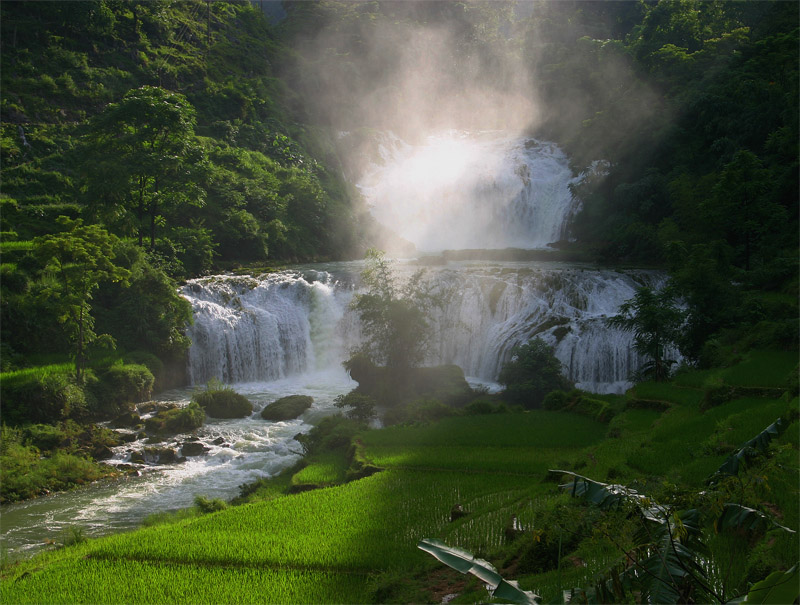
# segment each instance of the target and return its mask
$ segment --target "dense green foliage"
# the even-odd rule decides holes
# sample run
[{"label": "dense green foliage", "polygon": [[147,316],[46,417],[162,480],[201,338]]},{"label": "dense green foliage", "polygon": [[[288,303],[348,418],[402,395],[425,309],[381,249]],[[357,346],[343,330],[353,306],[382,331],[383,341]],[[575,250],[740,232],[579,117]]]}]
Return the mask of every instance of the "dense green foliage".
[{"label": "dense green foliage", "polygon": [[505,386],[504,399],[511,403],[521,405],[530,409],[541,407],[543,400],[548,393],[555,390],[565,390],[571,387],[569,381],[562,375],[561,366],[552,349],[540,339],[536,338],[526,344],[515,347],[512,351],[510,360],[504,365],[499,374],[498,381]]},{"label": "dense green foliage", "polygon": [[0,502],[11,502],[45,495],[51,492],[67,489],[106,477],[116,476],[117,472],[110,467],[96,463],[89,457],[96,454],[99,449],[119,444],[109,429],[96,429],[88,431],[73,421],[65,421],[56,425],[44,424],[29,424],[22,428],[12,428],[4,425],[0,431]]},{"label": "dense green foliage", "polygon": [[4,235],[25,240],[53,229],[53,219],[62,213],[100,221],[119,236],[134,236],[164,257],[175,275],[195,274],[211,268],[215,260],[264,260],[268,253],[275,258],[306,258],[346,254],[355,238],[342,179],[308,150],[322,149],[326,133],[317,129],[313,135],[284,110],[288,92],[273,70],[286,51],[261,13],[248,2],[157,1],[129,3],[98,1],[79,8],[11,1],[2,7]]},{"label": "dense green foliage", "polygon": [[422,363],[429,342],[428,311],[436,300],[431,292],[432,284],[425,281],[423,271],[418,271],[406,281],[396,275],[396,270],[382,251],[371,249],[367,254],[361,276],[364,292],[356,294],[352,306],[360,318],[365,341],[358,353],[377,365],[384,366],[396,376],[398,382],[404,379],[404,372]]},{"label": "dense green foliage", "polygon": [[676,305],[674,292],[667,287],[657,292],[648,287],[640,287],[633,298],[620,306],[618,315],[608,319],[609,324],[634,333],[634,349],[648,360],[639,371],[641,378],[651,378],[657,381],[666,380],[670,374],[671,367],[676,361],[666,357],[668,347],[676,347],[680,339],[680,330],[684,323],[684,314]]},{"label": "dense green foliage", "polygon": [[335,157],[324,151],[329,130],[307,128],[286,112],[289,92],[272,67],[288,51],[259,10],[247,2],[157,1],[123,3],[101,0],[77,4],[7,2],[2,4],[2,90],[1,121],[3,184],[0,235],[2,242],[2,370],[9,370],[74,359],[77,384],[40,389],[74,394],[40,405],[27,405],[31,399],[4,399],[4,422],[52,421],[79,416],[79,409],[103,416],[129,394],[97,392],[83,381],[90,369],[103,380],[110,363],[133,354],[135,362],[146,358],[158,389],[183,383],[190,305],[177,294],[173,280],[198,275],[224,263],[340,256],[351,253],[357,238],[346,186],[335,169]]}]

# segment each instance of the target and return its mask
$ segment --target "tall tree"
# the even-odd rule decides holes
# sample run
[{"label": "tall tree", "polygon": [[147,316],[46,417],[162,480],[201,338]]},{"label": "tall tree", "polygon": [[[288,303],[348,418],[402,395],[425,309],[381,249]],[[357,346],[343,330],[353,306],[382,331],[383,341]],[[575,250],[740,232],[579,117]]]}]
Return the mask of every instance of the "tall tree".
[{"label": "tall tree", "polygon": [[684,312],[677,307],[672,289],[667,288],[657,291],[647,287],[641,287],[633,298],[620,305],[620,313],[607,321],[611,325],[634,333],[634,349],[649,359],[642,372],[645,376],[658,381],[666,380],[669,375],[670,367],[675,361],[666,358],[667,348],[677,342],[680,329],[684,322]]},{"label": "tall tree", "polygon": [[424,358],[428,337],[428,311],[440,301],[433,293],[433,284],[425,281],[421,272],[417,272],[406,282],[400,282],[395,275],[390,262],[382,252],[373,249],[367,252],[366,266],[361,275],[366,291],[356,296],[353,305],[360,317],[365,339],[361,352],[377,365],[384,365],[392,371],[402,374],[406,370],[420,364]]},{"label": "tall tree", "polygon": [[758,157],[747,149],[736,152],[731,161],[726,164],[714,188],[712,202],[708,208],[710,223],[717,228],[736,252],[736,259],[746,271],[750,271],[753,258],[761,252],[767,239],[772,240],[780,233],[788,218],[785,208],[769,199],[769,176]]},{"label": "tall tree", "polygon": [[[99,338],[94,331],[94,319],[91,313],[92,294],[102,280],[127,281],[130,272],[112,263],[114,256],[113,247],[117,238],[98,225],[84,225],[80,219],[73,220],[63,216],[58,221],[65,228],[64,232],[39,237],[34,240],[34,253],[44,265],[45,283],[42,293],[54,302],[59,314],[58,321],[67,327],[74,349],[75,371],[77,380],[82,381],[85,367],[87,346]],[[52,275],[52,280],[45,279],[48,273]]]},{"label": "tall tree", "polygon": [[559,360],[555,357],[553,348],[548,345],[540,338],[535,338],[526,344],[517,346],[512,349],[510,360],[504,364],[497,380],[505,386],[504,398],[514,404],[522,405],[528,408],[539,408],[547,394],[555,390],[568,390],[573,386],[567,378],[562,375],[562,366]]},{"label": "tall tree", "polygon": [[155,245],[156,227],[166,222],[168,213],[182,204],[203,205],[205,193],[198,183],[205,162],[204,153],[194,138],[195,110],[183,95],[152,86],[144,86],[128,92],[119,103],[111,103],[93,123],[86,172],[88,177],[86,189],[90,202],[109,223],[120,225],[125,232],[136,232],[140,246],[148,236],[151,250]]}]

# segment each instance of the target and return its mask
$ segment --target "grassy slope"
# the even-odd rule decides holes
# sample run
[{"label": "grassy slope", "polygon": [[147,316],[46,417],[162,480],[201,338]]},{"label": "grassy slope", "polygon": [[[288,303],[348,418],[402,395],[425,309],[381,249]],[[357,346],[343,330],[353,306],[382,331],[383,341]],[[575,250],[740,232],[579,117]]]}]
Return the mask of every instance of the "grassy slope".
[{"label": "grassy slope", "polygon": [[[360,436],[367,456],[387,470],[348,484],[243,505],[208,515],[92,541],[47,554],[5,570],[0,595],[3,602],[26,603],[303,602],[438,601],[449,592],[459,592],[463,601],[485,598],[485,591],[458,575],[450,573],[415,547],[421,537],[435,537],[486,557],[508,575],[547,598],[555,596],[559,586],[580,585],[619,555],[611,541],[596,530],[610,520],[568,499],[547,476],[548,467],[572,470],[600,480],[634,484],[647,493],[656,493],[666,481],[686,489],[698,489],[725,456],[789,409],[797,409],[797,399],[737,398],[703,413],[696,389],[674,385],[642,385],[637,396],[668,403],[666,411],[629,407],[605,424],[564,412],[538,412],[450,418],[431,425],[370,431]],[[771,487],[757,492],[760,509],[777,513],[785,526],[798,528],[797,422],[774,445],[774,463],[760,464],[757,475]],[[729,564],[743,585],[748,574],[762,578],[770,569],[790,565],[798,554],[795,539],[773,534],[746,544],[714,536],[711,547],[728,554]],[[763,365],[757,356],[744,360],[736,372],[725,373],[749,384],[756,379],[748,373]],[[323,477],[337,476],[339,463],[334,458],[318,461]],[[525,536],[512,541],[506,530],[513,514]],[[296,484],[317,473],[313,464],[298,472]],[[451,522],[451,509],[458,503],[469,514]],[[560,571],[555,567],[557,541],[564,541]],[[554,520],[570,534],[553,534]],[[529,549],[531,535],[538,537],[537,549]],[[792,360],[786,359],[782,369],[790,371]]]}]

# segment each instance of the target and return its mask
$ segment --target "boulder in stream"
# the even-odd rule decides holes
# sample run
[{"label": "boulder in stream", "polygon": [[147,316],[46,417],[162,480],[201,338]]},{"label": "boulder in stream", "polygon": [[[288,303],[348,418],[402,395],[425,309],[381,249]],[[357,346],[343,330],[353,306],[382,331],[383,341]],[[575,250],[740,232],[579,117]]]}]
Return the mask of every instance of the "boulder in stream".
[{"label": "boulder in stream", "polygon": [[206,454],[209,450],[209,448],[199,441],[191,441],[187,442],[184,442],[181,447],[181,451],[182,455],[186,457],[191,456],[198,456]]},{"label": "boulder in stream", "polygon": [[191,401],[200,405],[211,418],[241,418],[249,416],[253,411],[253,407],[250,401],[244,396],[229,388],[210,389],[196,394]]},{"label": "boulder in stream", "polygon": [[306,410],[312,406],[313,398],[309,396],[299,395],[293,395],[291,396],[283,397],[268,405],[261,411],[261,417],[266,420],[273,421],[282,421],[294,419],[298,417]]}]

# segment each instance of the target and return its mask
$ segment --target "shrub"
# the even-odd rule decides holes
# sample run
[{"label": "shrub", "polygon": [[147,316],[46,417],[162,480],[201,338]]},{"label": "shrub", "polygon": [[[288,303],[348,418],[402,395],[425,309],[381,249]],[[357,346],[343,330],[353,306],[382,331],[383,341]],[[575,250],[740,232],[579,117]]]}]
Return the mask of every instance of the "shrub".
[{"label": "shrub", "polygon": [[232,388],[214,382],[209,384],[206,391],[196,393],[191,400],[201,406],[209,416],[215,418],[240,418],[248,416],[252,413],[253,407],[250,401],[244,396],[234,391]]},{"label": "shrub", "polygon": [[515,347],[512,351],[511,360],[504,365],[499,376],[499,382],[505,386],[504,398],[513,404],[520,404],[530,409],[541,407],[545,395],[554,390],[564,390],[572,386],[569,382],[561,373],[561,365],[558,359],[554,356],[553,349],[540,339],[536,338],[525,345]]},{"label": "shrub", "polygon": [[545,396],[542,406],[545,410],[555,411],[564,409],[569,404],[569,396],[566,392],[559,390],[552,391]]},{"label": "shrub", "polygon": [[569,409],[574,412],[587,416],[601,422],[608,422],[615,415],[607,402],[597,399],[581,396],[577,400]]},{"label": "shrub", "polygon": [[0,502],[11,502],[31,498],[52,491],[62,490],[96,480],[114,473],[112,469],[76,455],[59,452],[48,458],[42,458],[35,447],[21,445],[20,443],[12,443],[4,448],[0,460]]},{"label": "shrub", "polygon": [[609,403],[603,400],[586,396],[586,394],[578,389],[574,389],[569,392],[565,392],[560,390],[550,392],[544,399],[543,404],[544,409],[552,411],[557,411],[564,410],[583,415],[591,418],[600,422],[608,422],[616,413]]},{"label": "shrub", "polygon": [[346,412],[346,417],[363,422],[368,422],[375,417],[376,413],[375,409],[376,405],[374,398],[359,393],[352,390],[349,394],[336,396],[335,405],[339,409],[348,407],[351,409]]},{"label": "shrub", "polygon": [[349,447],[354,436],[365,428],[363,423],[338,415],[325,418],[309,432],[299,434],[294,437],[302,446],[305,453],[310,454],[326,451],[345,450]]},{"label": "shrub", "polygon": [[299,395],[293,395],[281,398],[269,404],[262,410],[261,415],[263,419],[276,422],[293,419],[298,417],[306,410],[312,406],[313,398],[309,396]]},{"label": "shrub", "polygon": [[211,513],[226,509],[228,504],[220,498],[210,499],[202,495],[195,495],[194,500],[194,505],[203,513]]},{"label": "shrub", "polygon": [[150,398],[154,382],[154,377],[151,371],[144,365],[138,364],[114,365],[101,376],[99,388],[97,390],[98,397],[102,400],[102,411],[111,414],[118,413],[120,404],[140,402]]},{"label": "shrub", "polygon": [[84,390],[73,382],[68,370],[58,365],[53,371],[48,367],[5,373],[0,380],[0,399],[2,399],[4,421],[10,424],[37,423],[54,423],[66,418],[81,419],[85,417],[87,412],[87,399]]},{"label": "shrub", "polygon": [[145,351],[133,351],[126,354],[123,359],[126,364],[137,364],[146,366],[154,376],[154,389],[158,389],[158,384],[163,380],[164,368],[164,363],[155,354]]},{"label": "shrub", "polygon": [[24,427],[25,435],[28,442],[40,450],[52,450],[58,447],[67,437],[66,433],[57,426],[42,424],[35,424]]},{"label": "shrub", "polygon": [[496,409],[497,409],[494,403],[485,399],[476,399],[464,408],[464,413],[467,415],[482,415],[495,413]]},{"label": "shrub", "polygon": [[384,416],[384,423],[387,425],[400,424],[422,424],[439,420],[446,417],[455,415],[456,409],[442,403],[436,399],[428,398],[422,398],[413,401],[403,406],[388,410]]}]

